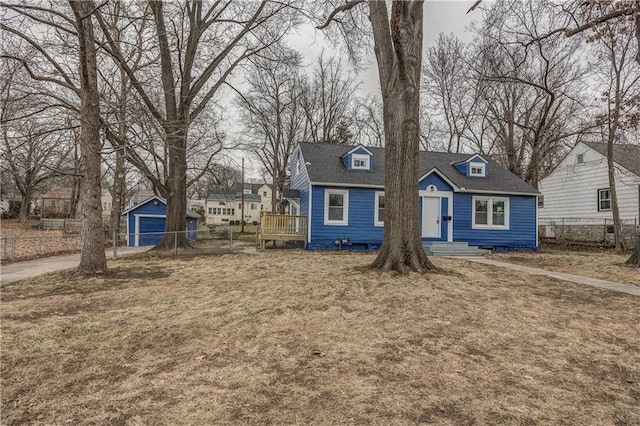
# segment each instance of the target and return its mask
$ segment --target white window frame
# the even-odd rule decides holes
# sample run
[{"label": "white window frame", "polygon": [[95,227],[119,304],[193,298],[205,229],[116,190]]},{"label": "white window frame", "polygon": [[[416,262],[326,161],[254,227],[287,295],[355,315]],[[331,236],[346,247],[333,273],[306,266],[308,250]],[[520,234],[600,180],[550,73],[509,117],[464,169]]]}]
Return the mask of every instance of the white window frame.
[{"label": "white window frame", "polygon": [[[379,216],[379,198],[385,196],[385,192],[383,191],[377,191],[375,192],[374,203],[374,226],[383,227],[384,225],[384,221],[380,221]],[[386,205],[385,208],[386,210]]]},{"label": "white window frame", "polygon": [[[476,196],[472,196],[472,207],[471,211],[472,217],[472,229],[485,229],[508,230],[510,222],[510,199],[506,197]],[[496,201],[500,201],[504,202],[505,210],[505,225],[493,225],[493,203]],[[476,224],[476,201],[487,201],[487,224]]]},{"label": "white window frame", "polygon": [[[340,189],[325,189],[324,206],[324,224],[327,225],[344,226],[348,226],[349,208],[349,191]],[[329,201],[330,195],[343,195],[343,220],[329,220]]]},{"label": "white window frame", "polygon": [[[352,154],[351,159],[351,168],[354,169],[365,170],[369,170],[370,168],[370,156],[366,154]],[[364,161],[364,166],[356,166],[356,160],[360,161]]]},{"label": "white window frame", "polygon": [[[611,193],[610,188],[599,188],[597,194],[598,192],[598,201],[597,210],[600,211],[611,211],[612,202],[611,197]],[[601,195],[603,191],[607,191],[609,193],[609,197],[607,198],[602,198]],[[609,208],[602,208],[602,202],[604,201],[608,201],[609,203]]]},{"label": "white window frame", "polygon": [[[484,177],[486,168],[485,167],[485,163],[479,162],[473,162],[469,163],[469,174],[470,176],[479,177]],[[473,168],[477,168],[481,169],[479,173],[474,173]]]}]

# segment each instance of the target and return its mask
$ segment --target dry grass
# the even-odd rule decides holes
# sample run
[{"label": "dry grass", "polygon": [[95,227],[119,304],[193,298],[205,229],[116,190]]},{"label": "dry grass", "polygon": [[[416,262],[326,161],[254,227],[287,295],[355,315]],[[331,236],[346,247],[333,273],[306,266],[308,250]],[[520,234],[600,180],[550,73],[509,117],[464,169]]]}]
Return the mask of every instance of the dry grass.
[{"label": "dry grass", "polygon": [[636,268],[629,267],[624,264],[629,257],[630,253],[619,254],[612,250],[590,251],[575,251],[546,248],[536,252],[504,253],[492,254],[491,258],[508,262],[560,272],[640,286],[640,271]]},{"label": "dry grass", "polygon": [[640,298],[612,292],[455,260],[435,259],[439,274],[398,276],[366,270],[373,255],[270,251],[259,255],[234,254],[181,258],[124,258],[110,264],[111,274],[86,280],[66,272],[5,286],[2,290],[2,424],[416,424],[640,424]]}]

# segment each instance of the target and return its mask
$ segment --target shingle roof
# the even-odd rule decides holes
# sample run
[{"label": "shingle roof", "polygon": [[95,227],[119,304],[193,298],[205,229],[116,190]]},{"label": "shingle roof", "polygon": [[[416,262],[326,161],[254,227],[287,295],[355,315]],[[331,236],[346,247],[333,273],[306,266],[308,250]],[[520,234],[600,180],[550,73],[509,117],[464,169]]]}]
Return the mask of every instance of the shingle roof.
[{"label": "shingle roof", "polygon": [[[240,192],[219,190],[214,191],[209,191],[207,197],[208,200],[232,200],[234,201],[242,199],[242,195]],[[245,201],[260,201],[261,199],[260,194],[245,194],[244,197]]]},{"label": "shingle roof", "polygon": [[[302,153],[312,183],[330,183],[346,185],[361,185],[384,186],[384,149],[367,147],[373,154],[373,171],[359,170],[347,170],[341,158],[344,154],[355,147],[350,146],[327,144],[300,143]],[[500,193],[511,193],[538,194],[537,190],[527,183],[490,158],[482,157],[488,161],[488,178],[468,177],[459,172],[453,165],[467,160],[475,154],[462,154],[420,151],[419,160],[419,173],[420,177],[435,168],[448,179],[458,187],[467,191],[490,191]]]},{"label": "shingle roof", "polygon": [[[613,160],[617,163],[633,173],[640,176],[640,145],[618,144],[613,144]],[[583,142],[587,145],[606,157],[607,153],[607,143],[589,142]]]}]

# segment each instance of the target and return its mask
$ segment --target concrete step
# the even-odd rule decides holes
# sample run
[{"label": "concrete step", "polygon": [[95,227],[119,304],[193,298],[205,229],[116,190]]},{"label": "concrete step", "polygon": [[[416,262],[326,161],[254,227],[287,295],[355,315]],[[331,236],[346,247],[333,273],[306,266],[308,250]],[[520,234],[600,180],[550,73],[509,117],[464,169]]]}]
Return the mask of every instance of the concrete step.
[{"label": "concrete step", "polygon": [[475,246],[469,246],[467,242],[424,242],[423,246],[427,255],[432,256],[481,256],[488,251],[486,250],[482,250]]}]

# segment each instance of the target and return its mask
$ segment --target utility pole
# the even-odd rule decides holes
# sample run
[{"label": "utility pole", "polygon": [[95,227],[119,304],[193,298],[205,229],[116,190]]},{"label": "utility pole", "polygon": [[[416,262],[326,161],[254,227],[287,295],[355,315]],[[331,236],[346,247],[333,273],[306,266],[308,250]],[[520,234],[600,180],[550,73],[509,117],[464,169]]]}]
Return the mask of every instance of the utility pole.
[{"label": "utility pole", "polygon": [[244,158],[242,158],[241,180],[241,233],[244,233],[244,227],[245,219],[244,210],[245,206],[244,197]]}]

